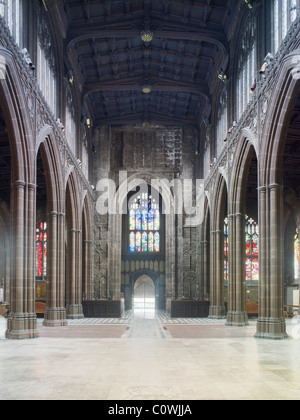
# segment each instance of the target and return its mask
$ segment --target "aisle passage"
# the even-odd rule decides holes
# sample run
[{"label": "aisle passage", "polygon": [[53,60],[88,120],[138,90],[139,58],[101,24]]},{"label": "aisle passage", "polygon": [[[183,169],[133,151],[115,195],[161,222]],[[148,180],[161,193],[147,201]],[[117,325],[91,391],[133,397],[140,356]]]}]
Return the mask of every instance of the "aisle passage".
[{"label": "aisle passage", "polygon": [[161,339],[166,339],[166,333],[162,324],[159,318],[155,309],[134,309],[132,315],[131,321],[128,332],[127,338],[138,338]]}]

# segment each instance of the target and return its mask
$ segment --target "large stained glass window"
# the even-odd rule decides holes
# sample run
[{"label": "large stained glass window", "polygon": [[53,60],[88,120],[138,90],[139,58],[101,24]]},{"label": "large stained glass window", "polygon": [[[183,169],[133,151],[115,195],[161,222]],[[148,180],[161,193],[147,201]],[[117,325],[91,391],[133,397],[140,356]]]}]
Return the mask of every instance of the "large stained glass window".
[{"label": "large stained glass window", "polygon": [[47,224],[44,222],[40,222],[38,228],[36,232],[36,276],[39,277],[45,277],[47,274]]},{"label": "large stained glass window", "polygon": [[[246,270],[246,281],[259,281],[259,230],[258,225],[253,219],[246,216],[245,229],[246,248],[245,250],[246,260],[245,258]],[[228,219],[226,218],[224,222],[224,280],[228,282],[229,274],[229,262],[228,264],[229,256],[229,243],[228,226]]]},{"label": "large stained glass window", "polygon": [[161,243],[160,242],[160,218],[159,205],[153,197],[147,193],[142,193],[132,202],[129,213],[129,252],[139,252],[143,253],[147,252],[151,253],[160,252]]}]

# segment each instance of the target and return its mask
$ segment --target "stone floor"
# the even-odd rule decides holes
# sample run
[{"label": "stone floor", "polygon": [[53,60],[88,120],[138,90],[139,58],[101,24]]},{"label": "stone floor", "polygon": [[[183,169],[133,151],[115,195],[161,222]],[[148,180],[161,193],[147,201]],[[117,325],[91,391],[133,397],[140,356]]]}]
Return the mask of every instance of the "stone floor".
[{"label": "stone floor", "polygon": [[255,321],[251,321],[249,326],[244,328],[226,327],[224,320],[170,319],[163,313],[136,311],[119,320],[103,320],[87,319],[70,321],[68,327],[56,328],[46,328],[42,326],[42,320],[38,320],[40,338],[34,340],[12,341],[5,339],[6,320],[0,317],[0,400],[122,400],[191,401],[200,400],[300,400],[300,322],[287,320],[288,339],[281,341],[254,339]]}]

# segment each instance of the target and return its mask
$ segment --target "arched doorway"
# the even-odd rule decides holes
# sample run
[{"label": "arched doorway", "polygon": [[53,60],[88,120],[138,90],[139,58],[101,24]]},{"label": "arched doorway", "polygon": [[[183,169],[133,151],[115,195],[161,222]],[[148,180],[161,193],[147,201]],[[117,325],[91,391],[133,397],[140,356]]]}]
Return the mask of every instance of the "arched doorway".
[{"label": "arched doorway", "polygon": [[[152,309],[156,308],[162,310],[166,310],[166,257],[165,228],[166,230],[165,216],[162,211],[162,196],[155,190],[145,183],[139,185],[136,194],[133,190],[128,194],[127,199],[128,211],[123,213],[122,234],[122,255],[121,292],[124,293],[125,307],[126,310],[135,309],[135,287],[139,284],[136,280],[147,277],[154,288],[153,293],[154,307],[152,303]],[[149,306],[151,302],[147,302]],[[155,282],[155,287],[154,284],[152,278]]]},{"label": "arched doorway", "polygon": [[134,309],[149,310],[153,310],[156,308],[155,293],[155,286],[154,282],[150,277],[146,275],[142,275],[142,276],[138,278],[134,286],[133,307]]}]

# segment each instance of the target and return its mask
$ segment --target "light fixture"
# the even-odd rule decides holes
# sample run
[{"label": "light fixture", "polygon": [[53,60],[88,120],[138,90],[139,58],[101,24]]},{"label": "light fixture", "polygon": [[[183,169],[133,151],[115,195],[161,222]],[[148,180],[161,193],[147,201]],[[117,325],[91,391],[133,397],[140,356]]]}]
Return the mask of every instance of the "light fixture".
[{"label": "light fixture", "polygon": [[151,93],[152,89],[153,88],[149,85],[146,85],[142,87],[142,91],[144,94],[148,94]]},{"label": "light fixture", "polygon": [[147,30],[141,32],[140,36],[143,42],[148,43],[152,41],[153,39],[153,33],[151,31]]},{"label": "light fixture", "polygon": [[87,118],[86,120],[86,124],[88,128],[91,128],[91,122],[90,118]]},{"label": "light fixture", "polygon": [[69,81],[72,85],[74,81],[74,74],[72,69],[71,68],[68,72]]},{"label": "light fixture", "polygon": [[140,36],[143,42],[147,43],[146,44],[151,42],[153,39],[153,34],[150,30],[150,19],[149,15],[146,15],[144,21],[144,29],[140,34]]},{"label": "light fixture", "polygon": [[248,0],[245,0],[245,2],[250,10],[251,8],[252,10],[253,6],[252,1]]},{"label": "light fixture", "polygon": [[218,77],[221,81],[225,82],[227,80],[227,76],[221,69],[218,73]]}]

